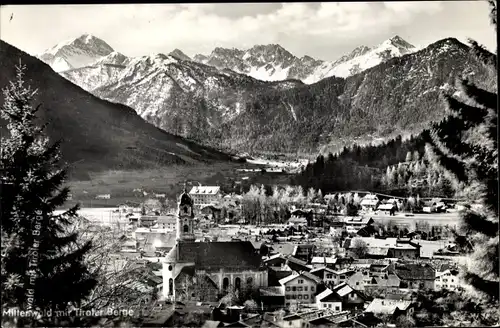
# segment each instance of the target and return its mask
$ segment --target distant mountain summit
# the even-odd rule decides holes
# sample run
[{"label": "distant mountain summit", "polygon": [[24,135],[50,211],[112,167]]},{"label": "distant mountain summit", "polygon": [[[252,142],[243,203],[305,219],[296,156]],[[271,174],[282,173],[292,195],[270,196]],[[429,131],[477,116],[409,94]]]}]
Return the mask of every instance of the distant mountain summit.
[{"label": "distant mountain summit", "polygon": [[182,60],[186,60],[190,61],[192,59],[180,50],[179,49],[175,49],[169,53],[169,55],[177,58]]},{"label": "distant mountain summit", "polygon": [[79,37],[62,42],[47,50],[37,57],[49,65],[54,71],[59,72],[71,69],[83,67],[92,64],[103,57],[107,56],[114,52],[113,48],[104,41],[90,34],[84,34]]},{"label": "distant mountain summit", "polygon": [[199,54],[194,56],[193,60],[208,65],[223,69],[229,69],[239,73],[245,74],[264,81],[274,81],[290,79],[297,79],[309,84],[314,83],[329,76],[345,77],[350,76],[377,65],[392,58],[397,57],[416,51],[415,47],[400,37],[396,36],[375,47],[359,46],[350,53],[332,62],[315,59],[309,56],[298,58],[278,44],[258,45],[246,50],[219,48],[215,48],[209,56]]}]

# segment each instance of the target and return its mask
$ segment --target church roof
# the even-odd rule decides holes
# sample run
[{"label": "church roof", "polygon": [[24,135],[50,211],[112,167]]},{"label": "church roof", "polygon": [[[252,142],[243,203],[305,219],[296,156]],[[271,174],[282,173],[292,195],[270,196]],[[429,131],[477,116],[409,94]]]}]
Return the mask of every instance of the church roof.
[{"label": "church roof", "polygon": [[[255,250],[251,242],[247,241],[238,241],[236,242],[182,242],[177,244],[174,248],[179,248],[179,255],[178,262],[183,263],[194,263],[197,269],[206,269],[211,270],[223,268],[255,269],[261,268],[261,256]],[[175,250],[172,251],[174,255]]]},{"label": "church roof", "polygon": [[183,192],[180,197],[180,205],[185,205],[185,204],[193,206],[193,201],[191,197],[190,197],[188,193],[184,192]]}]

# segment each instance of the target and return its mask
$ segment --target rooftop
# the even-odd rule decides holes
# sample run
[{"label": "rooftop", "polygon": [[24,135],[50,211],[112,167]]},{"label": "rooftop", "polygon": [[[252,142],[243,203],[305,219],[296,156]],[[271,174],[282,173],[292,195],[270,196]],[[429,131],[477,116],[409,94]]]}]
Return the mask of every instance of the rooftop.
[{"label": "rooftop", "polygon": [[368,306],[364,312],[369,312],[379,314],[392,314],[398,309],[404,311],[408,309],[412,302],[405,300],[394,300],[375,298]]},{"label": "rooftop", "polygon": [[212,195],[218,194],[220,191],[220,186],[194,186],[196,187],[192,187],[191,191],[188,193],[191,195],[211,194]]},{"label": "rooftop", "polygon": [[241,269],[256,269],[260,268],[261,262],[261,256],[257,254],[251,242],[247,241],[237,241],[233,242],[182,242],[177,244],[170,253],[176,254],[174,248],[179,248],[179,262],[190,263],[194,263],[200,269],[216,269],[232,267],[237,267]]},{"label": "rooftop", "polygon": [[400,279],[407,280],[435,280],[435,269],[428,264],[395,264],[395,273]]}]

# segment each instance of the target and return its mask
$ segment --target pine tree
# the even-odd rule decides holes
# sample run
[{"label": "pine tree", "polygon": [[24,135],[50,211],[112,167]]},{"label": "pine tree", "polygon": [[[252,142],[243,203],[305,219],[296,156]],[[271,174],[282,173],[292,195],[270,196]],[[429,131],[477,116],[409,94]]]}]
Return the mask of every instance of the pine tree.
[{"label": "pine tree", "polygon": [[[497,103],[497,94],[492,90],[488,91],[485,87],[478,86],[465,79],[461,84],[462,94],[461,99],[450,95],[445,96],[449,113],[441,122],[434,125],[432,131],[425,136],[428,143],[426,147],[431,163],[444,170],[449,179],[463,188],[463,194],[470,200],[482,205],[481,209],[468,209],[462,213],[463,229],[463,234],[469,236],[474,246],[474,251],[469,265],[463,269],[463,279],[476,289],[492,299],[498,300],[499,292],[499,277],[498,186]],[[497,76],[496,55],[491,53],[472,40],[471,49],[478,59],[483,62],[485,67],[491,68],[491,76],[496,82]],[[496,3],[491,1],[492,12],[496,12]],[[496,17],[493,21],[496,30]]]},{"label": "pine tree", "polygon": [[25,310],[64,310],[71,306],[79,306],[80,302],[86,298],[97,282],[82,261],[92,246],[90,242],[79,245],[78,233],[69,233],[72,224],[76,223],[78,206],[73,207],[59,215],[53,213],[56,208],[64,204],[68,197],[69,189],[61,186],[66,177],[66,170],[60,167],[60,141],[50,145],[48,138],[43,133],[44,127],[36,124],[36,114],[41,105],[32,108],[32,103],[36,94],[23,80],[25,66],[20,64],[17,68],[16,79],[3,90],[4,104],[1,110],[1,115],[8,123],[9,137],[2,138],[1,157],[1,175],[3,187],[9,190],[3,190],[1,199],[2,264],[1,280],[3,293],[2,304],[4,308],[15,307]]}]

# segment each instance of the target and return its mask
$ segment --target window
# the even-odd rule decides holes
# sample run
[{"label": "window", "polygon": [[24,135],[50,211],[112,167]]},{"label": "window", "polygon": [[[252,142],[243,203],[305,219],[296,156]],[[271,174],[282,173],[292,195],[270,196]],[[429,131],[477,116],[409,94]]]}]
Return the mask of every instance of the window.
[{"label": "window", "polygon": [[291,297],[291,295],[287,294],[286,297],[286,299],[290,299]]},{"label": "window", "polygon": [[302,287],[297,287],[297,291],[302,291]]},{"label": "window", "polygon": [[335,306],[335,309],[336,311],[340,311],[340,307],[339,306]]},{"label": "window", "polygon": [[328,304],[328,308],[332,308],[332,304]]},{"label": "window", "polygon": [[308,286],[305,286],[304,289],[304,291],[308,291]]},{"label": "window", "polygon": [[359,286],[359,282],[356,282],[356,285]]},{"label": "window", "polygon": [[298,295],[297,297],[298,299],[302,299],[302,295]]},{"label": "window", "polygon": [[327,308],[327,304],[323,304],[323,308]]},{"label": "window", "polygon": [[188,233],[189,231],[189,226],[188,225],[184,225],[183,230],[184,233]]},{"label": "window", "polygon": [[326,277],[328,279],[332,279],[333,275],[331,274],[327,274]]},{"label": "window", "polygon": [[447,282],[447,279],[443,279],[443,282]]},{"label": "window", "polygon": [[304,295],[304,299],[309,299],[309,295]]},{"label": "window", "polygon": [[301,284],[303,284],[304,280],[302,279],[298,279],[298,283]]},{"label": "window", "polygon": [[229,284],[229,280],[227,277],[223,279],[223,288],[224,290],[228,288]]},{"label": "window", "polygon": [[286,291],[290,291],[290,287],[288,285],[286,288]]},{"label": "window", "polygon": [[253,278],[252,277],[248,277],[246,281],[247,285],[252,285],[253,283]]},{"label": "window", "polygon": [[311,286],[311,291],[314,291],[314,286]]},{"label": "window", "polygon": [[296,299],[296,295],[294,295],[296,294],[292,295],[292,299]]},{"label": "window", "polygon": [[168,293],[169,295],[173,295],[173,280],[171,277],[169,280],[169,289]]},{"label": "window", "polygon": [[292,288],[292,291],[296,291],[296,287],[294,285]]},{"label": "window", "polygon": [[343,280],[345,279],[345,275],[340,275],[340,279]]},{"label": "window", "polygon": [[290,321],[289,324],[291,327],[293,323]]},{"label": "window", "polygon": [[235,290],[240,290],[241,284],[241,279],[238,277],[236,277],[235,280]]},{"label": "window", "polygon": [[286,302],[286,305],[287,307],[290,306],[290,302]]}]

